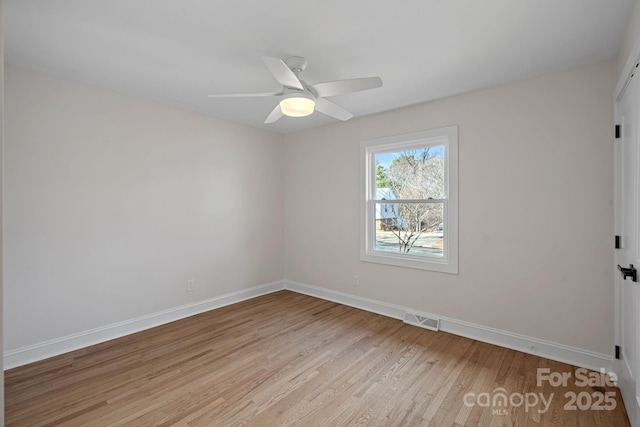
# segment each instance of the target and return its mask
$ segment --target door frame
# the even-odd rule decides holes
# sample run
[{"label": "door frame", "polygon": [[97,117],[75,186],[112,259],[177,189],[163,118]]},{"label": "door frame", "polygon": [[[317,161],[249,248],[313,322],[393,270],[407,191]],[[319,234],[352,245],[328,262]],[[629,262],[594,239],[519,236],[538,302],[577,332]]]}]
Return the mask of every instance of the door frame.
[{"label": "door frame", "polygon": [[[634,84],[638,86],[636,90],[636,111],[634,119],[636,123],[636,139],[640,148],[640,67],[635,67],[640,61],[640,41],[635,44],[619,77],[614,93],[614,116],[615,124],[618,125],[619,113],[619,105],[632,79],[636,80]],[[619,202],[623,196],[620,171],[621,167],[620,147],[617,140],[614,144],[614,183],[615,210],[614,215],[614,234],[619,235],[621,218]],[[614,256],[614,276],[613,280],[615,304],[614,310],[615,314],[614,324],[615,332],[615,345],[622,344],[622,326],[621,321],[622,317],[621,296],[620,288],[618,279],[619,273],[617,269],[617,256]],[[636,401],[636,389],[639,385],[634,384],[633,390],[626,390],[621,387],[621,394],[630,420],[633,426],[640,426],[640,401]],[[622,372],[623,367],[622,360],[614,360],[614,366],[615,372]],[[640,381],[640,372],[635,372],[635,382]],[[640,175],[640,161],[637,165]]]}]

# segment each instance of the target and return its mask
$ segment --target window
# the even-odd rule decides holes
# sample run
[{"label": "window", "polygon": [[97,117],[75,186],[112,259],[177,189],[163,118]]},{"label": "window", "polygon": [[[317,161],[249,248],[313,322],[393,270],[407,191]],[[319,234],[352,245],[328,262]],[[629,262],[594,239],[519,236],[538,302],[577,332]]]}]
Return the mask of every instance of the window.
[{"label": "window", "polygon": [[457,125],[437,129],[361,142],[361,216],[362,220],[361,235],[361,260],[366,261],[457,274],[457,221]]}]

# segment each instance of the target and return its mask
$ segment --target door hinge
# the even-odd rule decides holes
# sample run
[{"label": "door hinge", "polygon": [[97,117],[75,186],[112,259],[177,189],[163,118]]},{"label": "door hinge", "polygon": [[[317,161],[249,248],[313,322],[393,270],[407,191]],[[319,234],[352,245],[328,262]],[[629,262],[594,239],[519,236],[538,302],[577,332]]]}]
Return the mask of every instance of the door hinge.
[{"label": "door hinge", "polygon": [[616,345],[615,346],[615,359],[620,359],[620,346]]},{"label": "door hinge", "polygon": [[620,138],[620,125],[615,125],[615,137],[616,139]]},{"label": "door hinge", "polygon": [[621,248],[620,244],[621,236],[617,235],[616,234],[615,239],[614,247],[615,249],[619,249]]}]

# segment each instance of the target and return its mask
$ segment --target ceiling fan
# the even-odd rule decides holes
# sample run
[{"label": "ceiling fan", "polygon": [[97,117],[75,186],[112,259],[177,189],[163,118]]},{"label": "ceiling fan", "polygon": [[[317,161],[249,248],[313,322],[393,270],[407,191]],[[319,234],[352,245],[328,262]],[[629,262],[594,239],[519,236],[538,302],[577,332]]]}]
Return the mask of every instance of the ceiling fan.
[{"label": "ceiling fan", "polygon": [[383,83],[380,77],[369,77],[349,79],[326,82],[309,85],[300,78],[300,73],[306,69],[307,59],[297,56],[293,56],[284,61],[278,58],[268,57],[262,58],[265,64],[282,87],[281,92],[265,93],[218,94],[207,95],[211,97],[280,97],[281,101],[268,116],[264,123],[273,123],[285,115],[293,117],[304,117],[317,111],[334,118],[345,121],[353,117],[351,113],[326,98],[333,96],[381,87]]}]

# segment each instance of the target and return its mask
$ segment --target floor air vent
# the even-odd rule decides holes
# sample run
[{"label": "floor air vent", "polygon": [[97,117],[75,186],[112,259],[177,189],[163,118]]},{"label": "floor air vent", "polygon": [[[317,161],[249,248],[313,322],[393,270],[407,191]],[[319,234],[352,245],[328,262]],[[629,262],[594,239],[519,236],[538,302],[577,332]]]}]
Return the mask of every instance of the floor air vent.
[{"label": "floor air vent", "polygon": [[440,319],[432,317],[428,317],[412,313],[405,312],[403,321],[408,324],[436,331],[440,330],[439,329]]}]

